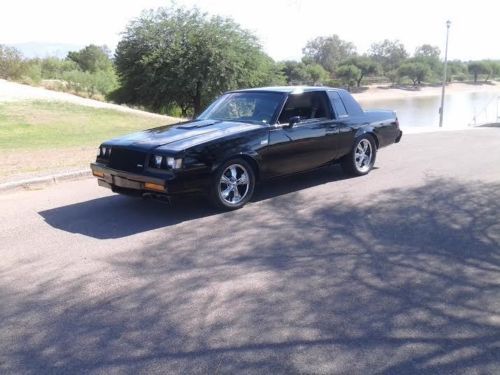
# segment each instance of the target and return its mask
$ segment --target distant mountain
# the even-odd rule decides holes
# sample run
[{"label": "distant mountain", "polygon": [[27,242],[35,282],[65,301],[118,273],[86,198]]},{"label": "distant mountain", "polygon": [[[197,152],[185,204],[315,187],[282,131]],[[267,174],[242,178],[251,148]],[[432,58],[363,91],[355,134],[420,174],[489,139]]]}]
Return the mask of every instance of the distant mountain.
[{"label": "distant mountain", "polygon": [[41,58],[51,56],[62,58],[66,57],[69,51],[76,51],[82,49],[84,45],[61,43],[28,42],[23,43],[19,43],[7,44],[10,46],[14,47],[20,51],[25,57],[30,58],[39,57]]}]

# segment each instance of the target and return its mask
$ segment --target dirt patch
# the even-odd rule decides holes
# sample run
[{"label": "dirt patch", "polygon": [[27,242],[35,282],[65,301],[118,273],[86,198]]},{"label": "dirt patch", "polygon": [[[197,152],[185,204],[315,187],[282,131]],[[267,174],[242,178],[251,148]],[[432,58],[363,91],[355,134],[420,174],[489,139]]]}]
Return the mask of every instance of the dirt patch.
[{"label": "dirt patch", "polygon": [[90,163],[95,161],[96,147],[81,147],[79,148],[66,148],[54,150],[50,149],[34,150],[17,150],[13,152],[0,151],[0,157],[3,161],[3,166],[0,170],[0,177],[3,183],[7,183],[50,174],[55,174],[73,171],[88,168]]},{"label": "dirt patch", "polygon": [[151,116],[158,116],[164,118],[168,117],[161,115],[139,110],[120,105],[103,102],[96,100],[84,98],[67,93],[48,90],[44,88],[31,86],[8,81],[0,79],[0,102],[31,100],[42,100],[67,102],[97,108],[105,108],[112,109],[124,112],[128,112]]},{"label": "dirt patch", "polygon": [[[403,87],[395,88],[388,85],[371,85],[366,87],[366,90],[360,93],[353,93],[353,96],[358,100],[382,100],[412,97],[418,97],[437,96],[441,95],[442,86],[424,86],[415,88],[411,87]],[[464,93],[471,92],[498,92],[500,95],[500,85],[496,82],[490,82],[489,84],[477,85],[473,85],[465,83],[453,83],[446,86],[446,94]]]}]

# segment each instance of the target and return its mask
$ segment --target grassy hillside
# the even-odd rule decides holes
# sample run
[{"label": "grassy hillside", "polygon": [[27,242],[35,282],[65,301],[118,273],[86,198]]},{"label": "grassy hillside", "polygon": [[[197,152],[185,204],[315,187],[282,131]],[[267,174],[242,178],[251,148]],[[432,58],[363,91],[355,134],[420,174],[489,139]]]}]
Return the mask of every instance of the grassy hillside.
[{"label": "grassy hillside", "polygon": [[0,177],[4,180],[31,174],[42,174],[87,167],[90,162],[94,160],[96,150],[100,142],[116,136],[174,122],[170,118],[124,112],[111,109],[96,108],[61,102],[37,101],[24,101],[22,102],[8,102],[0,103],[0,156],[3,162],[0,168]]}]

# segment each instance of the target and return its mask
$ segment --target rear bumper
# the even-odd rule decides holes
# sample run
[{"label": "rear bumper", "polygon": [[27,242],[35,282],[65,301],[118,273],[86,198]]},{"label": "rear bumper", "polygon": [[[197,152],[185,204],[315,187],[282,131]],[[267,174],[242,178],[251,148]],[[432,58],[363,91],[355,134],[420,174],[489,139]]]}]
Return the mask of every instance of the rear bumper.
[{"label": "rear bumper", "polygon": [[168,194],[179,189],[175,182],[160,178],[135,174],[123,171],[116,170],[99,163],[91,163],[90,165],[93,175],[98,178],[98,185],[107,188],[119,193],[128,193],[141,195],[141,193],[152,192],[162,194]]},{"label": "rear bumper", "polygon": [[399,134],[396,139],[395,142],[395,143],[399,143],[402,137],[403,133],[400,129]]}]

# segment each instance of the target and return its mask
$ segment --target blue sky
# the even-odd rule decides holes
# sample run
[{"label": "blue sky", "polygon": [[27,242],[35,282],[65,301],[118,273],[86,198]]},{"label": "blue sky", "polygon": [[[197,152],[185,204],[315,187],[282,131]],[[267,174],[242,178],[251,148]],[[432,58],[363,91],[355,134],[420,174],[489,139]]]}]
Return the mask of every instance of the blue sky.
[{"label": "blue sky", "polygon": [[[254,0],[250,1],[228,0],[178,0],[177,4],[190,6],[195,5],[205,11],[230,17],[258,35],[267,53],[277,60],[300,58],[302,48],[308,40],[320,35],[338,34],[343,39],[354,42],[358,47],[359,52],[365,52],[373,42],[387,38],[401,40],[412,53],[418,44],[427,43],[439,46],[443,51],[446,30],[445,21],[451,19],[449,58],[472,59],[493,58],[500,59],[497,24],[500,11],[500,1],[489,0],[463,1],[435,1],[421,0],[412,2],[381,0],[376,1],[292,0]],[[105,44],[113,48],[120,39],[120,33],[131,19],[139,15],[142,9],[167,5],[168,1],[150,0],[90,0],[80,1],[46,0],[42,1],[30,0],[0,1],[0,43],[43,42],[85,45],[90,43]]]}]

